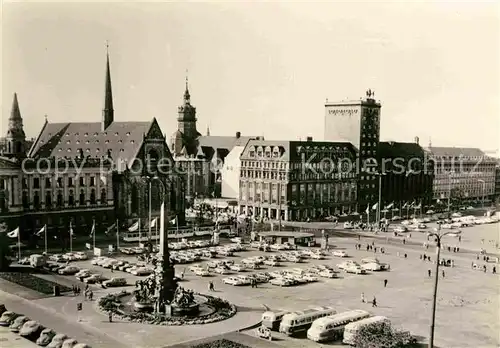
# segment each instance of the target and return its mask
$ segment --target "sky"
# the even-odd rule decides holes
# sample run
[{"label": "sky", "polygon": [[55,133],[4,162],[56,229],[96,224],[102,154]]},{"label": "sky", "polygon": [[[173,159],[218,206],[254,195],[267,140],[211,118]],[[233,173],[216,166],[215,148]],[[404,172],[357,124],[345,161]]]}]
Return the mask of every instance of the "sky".
[{"label": "sky", "polygon": [[208,126],[212,135],[263,135],[268,139],[323,139],[325,100],[360,99],[370,87],[381,104],[381,140],[411,141],[418,135],[421,145],[471,147],[493,150],[499,149],[500,44],[499,3],[495,1],[485,2],[328,2],[307,3],[276,2],[135,3],[131,2],[85,3],[50,3],[2,2],[2,69],[0,134],[5,134],[14,92],[17,92],[27,137],[37,137],[46,116],[50,122],[100,121],[104,100],[106,40],[109,44],[116,121],[147,121],[155,116],[168,139],[176,129],[177,108],[181,103],[187,74],[193,104],[197,109],[199,131],[204,134]]}]

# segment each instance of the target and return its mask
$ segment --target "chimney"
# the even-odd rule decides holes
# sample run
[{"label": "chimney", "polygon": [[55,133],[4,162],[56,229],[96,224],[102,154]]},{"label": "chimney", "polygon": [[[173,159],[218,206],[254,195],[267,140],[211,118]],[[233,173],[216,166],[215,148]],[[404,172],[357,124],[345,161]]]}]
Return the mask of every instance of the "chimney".
[{"label": "chimney", "polygon": [[236,132],[236,137],[238,140],[241,136],[241,132],[237,131],[239,132]]},{"label": "chimney", "polygon": [[306,141],[311,142],[313,141],[313,137],[309,136],[307,136]]},{"label": "chimney", "polygon": [[419,145],[419,138],[417,135],[414,139],[416,144]]}]

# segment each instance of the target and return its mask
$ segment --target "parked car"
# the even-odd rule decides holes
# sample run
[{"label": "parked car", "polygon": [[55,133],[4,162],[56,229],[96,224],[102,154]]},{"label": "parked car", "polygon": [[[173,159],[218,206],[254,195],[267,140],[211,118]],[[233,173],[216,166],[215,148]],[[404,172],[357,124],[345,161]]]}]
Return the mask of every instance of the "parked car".
[{"label": "parked car", "polygon": [[43,329],[39,337],[36,341],[36,344],[40,346],[47,346],[52,340],[55,337],[56,333],[55,331],[49,328]]},{"label": "parked car", "polygon": [[66,262],[65,257],[64,259],[63,255],[59,254],[55,254],[50,256],[49,255],[49,260],[56,262]]},{"label": "parked car", "polygon": [[127,284],[127,282],[125,278],[118,278],[114,277],[116,278],[112,278],[103,282],[103,285],[107,287],[113,287],[126,286]]},{"label": "parked car", "polygon": [[30,319],[28,317],[24,316],[19,316],[11,323],[9,327],[10,331],[15,332],[19,332],[21,328],[26,322],[30,321]]},{"label": "parked car", "polygon": [[131,271],[130,273],[137,276],[145,276],[149,275],[153,273],[153,270],[149,268],[144,267],[140,267]]},{"label": "parked car", "polygon": [[39,336],[41,332],[44,328],[39,322],[35,321],[28,321],[23,325],[19,332],[19,335],[30,340],[34,341]]},{"label": "parked car", "polygon": [[47,345],[47,348],[61,348],[64,341],[68,339],[69,337],[65,334],[56,334],[53,338],[51,342]]},{"label": "parked car", "polygon": [[226,277],[228,278],[223,278],[222,281],[225,284],[231,285],[235,286],[246,285],[245,282],[241,281],[243,280],[237,277]]},{"label": "parked car", "polygon": [[268,266],[275,267],[279,266],[279,262],[275,260],[271,259],[268,259],[263,262],[263,264]]},{"label": "parked car", "polygon": [[83,269],[76,273],[75,276],[77,279],[90,277],[93,274],[87,269]]},{"label": "parked car", "polygon": [[75,275],[80,270],[78,267],[74,266],[67,266],[63,268],[59,270],[58,269],[58,273],[62,275]]},{"label": "parked car", "polygon": [[229,274],[229,271],[224,267],[217,267],[212,270],[215,273],[223,275]]},{"label": "parked car", "polygon": [[86,260],[88,259],[88,255],[84,252],[77,252],[74,254],[77,260]]},{"label": "parked car", "polygon": [[104,275],[98,274],[92,274],[92,275],[84,279],[84,282],[90,284],[94,284],[102,282],[108,279],[103,276]]},{"label": "parked car", "polygon": [[22,258],[22,259],[18,261],[18,264],[23,265],[30,265],[30,259],[27,257],[26,257]]},{"label": "parked car", "polygon": [[341,250],[335,250],[332,252],[333,256],[340,257],[348,257],[348,255],[345,251]]},{"label": "parked car", "polygon": [[77,344],[72,348],[92,348],[87,344],[83,343],[79,343]]},{"label": "parked car", "polygon": [[362,266],[356,265],[350,265],[346,267],[343,270],[347,273],[362,274],[366,274],[366,270],[361,267]]},{"label": "parked car", "polygon": [[77,340],[72,338],[69,338],[64,341],[61,347],[62,348],[74,348],[75,345],[78,344]]},{"label": "parked car", "polygon": [[0,316],[5,312],[7,311],[6,306],[4,304],[0,304]]},{"label": "parked car", "polygon": [[210,276],[210,272],[206,269],[202,268],[198,268],[193,271],[193,272],[195,275],[204,277],[209,276]]},{"label": "parked car", "polygon": [[336,278],[337,276],[337,275],[334,271],[325,269],[323,270],[321,270],[318,274],[318,276],[325,278]]},{"label": "parked car", "polygon": [[234,264],[229,266],[230,270],[238,272],[241,272],[245,270],[245,266],[240,264]]},{"label": "parked car", "polygon": [[314,282],[318,281],[318,279],[315,275],[311,274],[307,273],[309,274],[305,274],[302,276],[304,280],[306,280],[308,282]]},{"label": "parked car", "polygon": [[293,281],[289,279],[281,278],[276,278],[271,280],[270,279],[270,284],[277,286],[283,287],[284,286],[289,286],[293,285]]},{"label": "parked car", "polygon": [[19,317],[19,314],[9,311],[5,311],[0,318],[0,326],[6,327],[11,325],[10,324],[18,317]]}]

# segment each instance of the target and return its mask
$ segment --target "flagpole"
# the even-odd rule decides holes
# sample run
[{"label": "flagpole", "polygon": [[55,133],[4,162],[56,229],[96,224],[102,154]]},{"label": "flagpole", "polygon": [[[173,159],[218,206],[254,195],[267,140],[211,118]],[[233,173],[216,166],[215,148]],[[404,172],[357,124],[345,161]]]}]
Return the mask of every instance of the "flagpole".
[{"label": "flagpole", "polygon": [[141,235],[141,221],[140,217],[138,221],[139,237],[139,247],[141,243],[141,238],[142,240]]},{"label": "flagpole", "polygon": [[45,223],[44,228],[44,233],[45,231],[44,235],[45,249],[45,254],[49,253],[48,252],[47,239],[47,226]]},{"label": "flagpole", "polygon": [[158,232],[158,222],[156,218],[155,223],[155,234],[156,244],[159,245]]},{"label": "flagpole", "polygon": [[95,219],[93,219],[93,246],[94,250],[96,246],[95,237],[96,233],[95,224]]},{"label": "flagpole", "polygon": [[176,214],[175,218],[176,224],[176,229],[177,239],[179,239],[179,233],[178,218]]},{"label": "flagpole", "polygon": [[18,226],[17,236],[18,238],[18,258],[20,262],[21,259],[21,245],[20,230]]},{"label": "flagpole", "polygon": [[70,220],[70,228],[69,232],[70,236],[69,235],[70,241],[70,252],[74,251],[72,249],[73,230],[72,229],[72,223]]},{"label": "flagpole", "polygon": [[119,223],[117,218],[116,223],[116,236],[117,248],[117,252],[119,249]]}]

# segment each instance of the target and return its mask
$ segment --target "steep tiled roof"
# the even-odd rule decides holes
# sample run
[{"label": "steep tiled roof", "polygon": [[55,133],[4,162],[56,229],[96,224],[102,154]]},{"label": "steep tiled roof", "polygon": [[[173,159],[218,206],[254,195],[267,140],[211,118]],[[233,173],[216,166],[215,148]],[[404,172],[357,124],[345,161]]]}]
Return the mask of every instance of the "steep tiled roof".
[{"label": "steep tiled roof", "polygon": [[210,147],[214,148],[227,149],[230,151],[236,146],[245,146],[248,141],[252,139],[256,139],[258,137],[246,136],[242,136],[238,137],[234,136],[200,136],[198,139],[199,145],[203,147]]},{"label": "steep tiled roof", "polygon": [[477,148],[469,148],[447,147],[436,147],[432,146],[427,149],[433,156],[444,157],[442,156],[450,157],[448,156],[454,157],[458,157],[462,155],[464,157],[482,157],[486,154],[481,150]]},{"label": "steep tiled roof", "polygon": [[144,136],[148,133],[152,125],[152,122],[113,122],[105,131],[101,131],[101,122],[90,122],[88,123],[46,123],[37,139],[30,150],[29,157],[38,158],[46,158],[50,157],[61,158],[69,158],[78,157],[81,148],[85,157],[98,158],[108,155],[108,149],[112,159],[121,159],[129,163],[135,158],[142,145]]},{"label": "steep tiled roof", "polygon": [[424,155],[424,151],[420,145],[416,143],[394,142],[379,142],[378,154],[383,158],[405,157],[403,158],[411,157],[421,157]]}]

